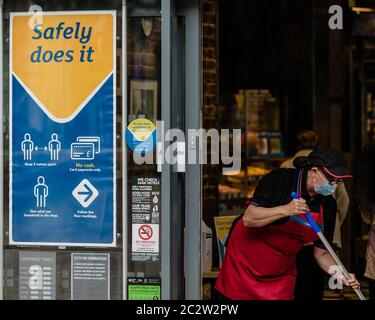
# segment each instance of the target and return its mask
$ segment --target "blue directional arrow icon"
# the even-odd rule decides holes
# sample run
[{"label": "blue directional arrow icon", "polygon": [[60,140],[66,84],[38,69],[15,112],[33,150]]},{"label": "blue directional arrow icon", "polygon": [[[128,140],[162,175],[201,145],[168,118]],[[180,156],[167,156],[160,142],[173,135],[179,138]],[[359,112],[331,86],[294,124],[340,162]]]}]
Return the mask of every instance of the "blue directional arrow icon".
[{"label": "blue directional arrow icon", "polygon": [[99,194],[99,193],[95,187],[86,179],[83,179],[79,184],[73,191],[72,194],[75,198],[82,206],[86,208],[91,205],[92,202],[96,199]]}]

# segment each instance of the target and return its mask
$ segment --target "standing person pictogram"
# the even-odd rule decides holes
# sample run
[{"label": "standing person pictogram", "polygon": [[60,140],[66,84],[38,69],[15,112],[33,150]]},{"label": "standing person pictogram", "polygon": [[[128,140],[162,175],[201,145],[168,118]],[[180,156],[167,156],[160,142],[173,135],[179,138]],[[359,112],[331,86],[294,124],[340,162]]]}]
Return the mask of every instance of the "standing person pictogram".
[{"label": "standing person pictogram", "polygon": [[43,176],[39,176],[37,180],[38,184],[34,186],[34,195],[36,198],[37,207],[40,208],[45,208],[46,206],[46,199],[48,196],[48,187],[45,183],[45,179]]},{"label": "standing person pictogram", "polygon": [[61,144],[59,140],[58,139],[58,135],[55,133],[51,135],[51,140],[48,144],[48,149],[50,152],[51,160],[59,160],[59,153],[61,149]]},{"label": "standing person pictogram", "polygon": [[32,153],[34,149],[34,144],[32,140],[31,141],[31,136],[28,132],[24,135],[24,139],[21,144],[21,148],[23,152],[23,156],[24,160],[32,160]]}]

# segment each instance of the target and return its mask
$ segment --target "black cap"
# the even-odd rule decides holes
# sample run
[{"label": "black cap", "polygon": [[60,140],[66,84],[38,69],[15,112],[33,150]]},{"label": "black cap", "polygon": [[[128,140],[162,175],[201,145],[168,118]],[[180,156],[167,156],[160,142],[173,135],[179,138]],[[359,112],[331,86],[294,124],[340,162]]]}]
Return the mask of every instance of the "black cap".
[{"label": "black cap", "polygon": [[328,174],[335,178],[339,179],[348,178],[352,178],[343,158],[340,152],[334,149],[330,148],[318,148],[312,152],[308,155],[307,160],[310,166],[314,166],[322,168]]}]

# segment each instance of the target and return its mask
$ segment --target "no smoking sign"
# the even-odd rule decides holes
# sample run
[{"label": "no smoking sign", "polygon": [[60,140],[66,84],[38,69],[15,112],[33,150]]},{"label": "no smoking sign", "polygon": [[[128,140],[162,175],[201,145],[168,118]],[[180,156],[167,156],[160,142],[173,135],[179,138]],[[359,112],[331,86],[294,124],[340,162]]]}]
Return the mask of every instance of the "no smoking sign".
[{"label": "no smoking sign", "polygon": [[139,237],[143,240],[150,240],[152,238],[153,232],[153,231],[150,225],[143,225],[138,229],[138,233]]},{"label": "no smoking sign", "polygon": [[137,253],[152,254],[159,253],[159,224],[132,224],[132,252]]}]

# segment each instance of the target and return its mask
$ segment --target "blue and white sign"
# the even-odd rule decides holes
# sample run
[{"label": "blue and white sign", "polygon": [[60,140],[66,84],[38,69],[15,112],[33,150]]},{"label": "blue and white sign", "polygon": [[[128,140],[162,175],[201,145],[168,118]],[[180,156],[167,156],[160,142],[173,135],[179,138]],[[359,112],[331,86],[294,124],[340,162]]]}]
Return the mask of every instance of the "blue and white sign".
[{"label": "blue and white sign", "polygon": [[[10,109],[10,169],[9,202],[10,244],[21,245],[45,245],[111,247],[116,246],[116,170],[116,72],[116,36],[115,31],[116,13],[112,11],[94,12],[43,13],[43,28],[30,29],[28,14],[11,14]],[[44,36],[41,31],[56,27],[79,28],[81,37],[61,39]],[[66,50],[71,58],[63,60],[33,59],[35,47],[41,51],[58,53],[59,48]]]}]

